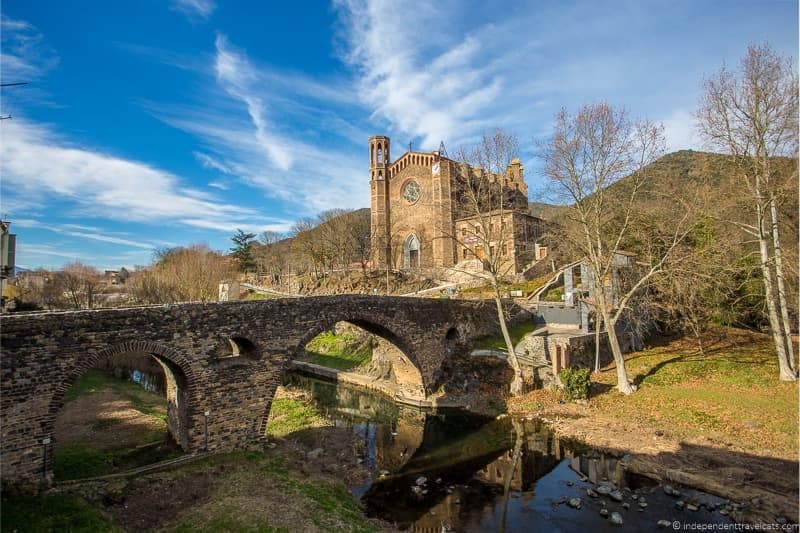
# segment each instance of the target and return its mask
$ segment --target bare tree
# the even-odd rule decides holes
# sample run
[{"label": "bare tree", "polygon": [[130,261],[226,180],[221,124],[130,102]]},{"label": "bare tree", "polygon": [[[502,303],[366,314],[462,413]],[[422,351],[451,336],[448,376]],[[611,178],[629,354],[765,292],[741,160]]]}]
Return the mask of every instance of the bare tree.
[{"label": "bare tree", "polygon": [[231,260],[212,251],[205,245],[198,244],[185,248],[174,248],[165,254],[161,254],[159,260],[152,266],[144,270],[135,272],[130,282],[131,291],[138,300],[144,303],[166,303],[186,301],[215,301],[218,297],[219,282],[236,276],[236,268]]},{"label": "bare tree", "polygon": [[750,201],[755,217],[754,224],[736,224],[744,231],[757,240],[769,321],[778,359],[781,380],[797,380],[797,371],[794,362],[783,255],[779,233],[778,201],[779,177],[771,159],[775,156],[787,156],[798,159],[798,81],[791,59],[779,57],[768,44],[750,45],[736,73],[723,66],[715,76],[704,80],[704,90],[696,116],[701,134],[710,145],[732,155],[736,163],[738,174]]},{"label": "bare tree", "polygon": [[278,232],[269,230],[264,230],[258,237],[259,242],[264,245],[269,245],[277,243],[284,239],[285,237],[284,235]]},{"label": "bare tree", "polygon": [[79,262],[75,262],[64,266],[61,279],[64,290],[71,304],[77,309],[86,308],[93,309],[95,296],[101,279],[101,274],[97,269]]},{"label": "bare tree", "polygon": [[[627,395],[635,390],[628,379],[616,327],[635,295],[661,270],[675,249],[691,229],[689,209],[663,208],[672,214],[671,228],[656,232],[650,222],[651,212],[640,213],[638,200],[649,183],[648,165],[662,155],[664,150],[663,128],[646,121],[632,121],[624,110],[614,108],[606,103],[584,105],[574,116],[563,109],[557,113],[553,136],[540,146],[545,173],[554,191],[570,208],[566,223],[573,225],[568,234],[572,245],[589,264],[596,313],[606,328],[608,339],[617,369],[617,389]],[[614,293],[607,292],[606,284],[615,277],[620,252],[625,244],[632,241],[634,233],[644,249],[645,267],[638,268],[636,279],[622,286],[614,287]]]},{"label": "bare tree", "polygon": [[523,393],[523,382],[522,371],[508,330],[505,311],[502,300],[502,281],[514,268],[514,263],[509,258],[508,248],[514,245],[512,217],[514,201],[520,192],[506,187],[507,169],[518,153],[519,147],[516,137],[496,128],[491,134],[484,134],[479,144],[470,149],[460,149],[458,155],[461,165],[456,184],[459,202],[465,209],[464,214],[470,217],[471,231],[445,228],[443,232],[446,237],[451,239],[463,250],[469,250],[473,257],[482,263],[482,272],[475,274],[487,280],[491,288],[501,331],[508,354],[508,360],[514,374],[510,388],[511,394],[517,395]]}]

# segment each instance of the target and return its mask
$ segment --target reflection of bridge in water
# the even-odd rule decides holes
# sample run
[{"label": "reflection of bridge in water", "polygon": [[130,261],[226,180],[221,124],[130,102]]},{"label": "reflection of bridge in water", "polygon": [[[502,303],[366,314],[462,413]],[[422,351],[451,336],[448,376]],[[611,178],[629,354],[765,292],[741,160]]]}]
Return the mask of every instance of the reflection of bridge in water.
[{"label": "reflection of bridge in water", "polygon": [[[444,524],[456,529],[465,521],[467,512],[484,508],[508,491],[532,493],[536,481],[552,471],[560,461],[564,450],[557,440],[541,426],[532,422],[518,422],[505,418],[464,426],[449,413],[442,416],[428,415],[422,442],[416,452],[400,470],[374,483],[363,497],[368,512],[402,525],[413,525],[414,531],[441,531]],[[428,478],[423,490],[413,490],[419,475]],[[391,509],[393,514],[387,517],[385,509]],[[447,431],[454,428],[458,433]]]},{"label": "reflection of bridge in water", "polygon": [[[369,467],[384,474],[365,486],[354,488],[354,493],[361,496],[368,514],[420,531],[441,531],[445,524],[458,530],[467,518],[467,510],[483,509],[492,505],[505,491],[521,493],[522,498],[532,498],[535,482],[551,472],[570,452],[540,424],[534,421],[519,421],[506,417],[498,419],[484,418],[458,411],[432,413],[398,405],[380,396],[302,376],[294,375],[291,381],[312,393],[323,411],[338,424],[352,425],[355,432],[363,438],[366,462]],[[427,478],[426,483],[417,486],[419,477]]]}]

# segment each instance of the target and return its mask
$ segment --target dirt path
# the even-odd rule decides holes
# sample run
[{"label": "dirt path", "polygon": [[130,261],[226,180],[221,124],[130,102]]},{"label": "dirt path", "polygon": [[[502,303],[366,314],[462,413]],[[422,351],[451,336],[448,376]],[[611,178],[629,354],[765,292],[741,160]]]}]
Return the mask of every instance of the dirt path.
[{"label": "dirt path", "polygon": [[85,443],[96,449],[104,449],[138,445],[148,441],[152,436],[166,430],[166,424],[161,418],[143,413],[134,407],[130,399],[109,387],[101,391],[78,398],[66,404],[56,420],[55,427],[56,442],[58,446],[80,443]]}]

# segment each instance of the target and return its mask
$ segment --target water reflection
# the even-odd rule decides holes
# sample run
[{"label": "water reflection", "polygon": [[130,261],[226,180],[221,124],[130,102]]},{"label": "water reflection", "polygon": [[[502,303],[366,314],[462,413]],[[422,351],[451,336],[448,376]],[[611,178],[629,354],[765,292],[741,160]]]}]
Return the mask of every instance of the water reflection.
[{"label": "water reflection", "polygon": [[[292,375],[290,385],[310,391],[323,413],[337,425],[350,427],[363,441],[362,457],[374,477],[360,486],[352,487],[354,495],[362,500],[368,515],[396,523],[398,527],[415,531],[530,531],[534,528],[552,531],[597,530],[620,530],[599,513],[601,508],[622,513],[626,519],[622,530],[653,530],[658,519],[674,519],[674,500],[653,484],[632,479],[626,472],[620,459],[561,441],[536,420],[497,419],[485,418],[459,411],[429,412],[396,404],[378,395],[300,375]],[[625,502],[587,496],[587,489],[608,480],[625,492]],[[727,518],[702,511],[692,517],[705,522],[727,522]],[[564,503],[571,498],[581,498],[581,509],[575,509]],[[639,494],[647,497],[648,507],[640,511],[637,505]],[[685,491],[685,495],[708,499],[714,498],[694,491]]]}]

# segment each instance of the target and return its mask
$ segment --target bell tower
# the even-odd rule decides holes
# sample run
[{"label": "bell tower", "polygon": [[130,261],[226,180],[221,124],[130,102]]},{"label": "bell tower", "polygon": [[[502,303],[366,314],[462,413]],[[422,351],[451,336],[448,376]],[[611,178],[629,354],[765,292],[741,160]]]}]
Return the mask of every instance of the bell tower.
[{"label": "bell tower", "polygon": [[375,268],[386,267],[391,257],[389,198],[388,170],[391,161],[390,156],[390,140],[387,136],[370,136],[369,143],[371,196],[371,238],[372,256]]}]

